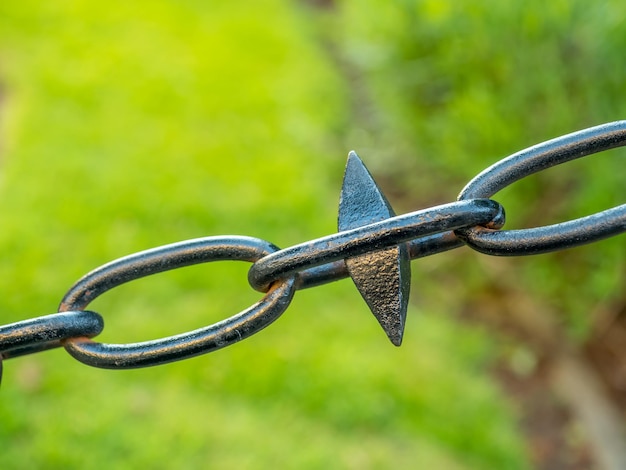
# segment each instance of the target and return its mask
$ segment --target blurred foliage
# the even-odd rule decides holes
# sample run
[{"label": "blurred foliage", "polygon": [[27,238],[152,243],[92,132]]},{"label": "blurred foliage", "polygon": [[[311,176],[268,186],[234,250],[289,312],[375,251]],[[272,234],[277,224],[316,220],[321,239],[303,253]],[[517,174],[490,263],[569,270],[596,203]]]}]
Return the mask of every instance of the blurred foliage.
[{"label": "blurred foliage", "polygon": [[[229,233],[257,236],[284,246],[332,232],[345,154],[353,145],[376,175],[397,184],[389,193],[408,194],[421,205],[450,201],[469,177],[505,154],[565,132],[619,118],[623,36],[618,26],[625,13],[617,1],[584,7],[582,2],[487,3],[346,1],[313,17],[311,7],[280,0],[217,2],[40,2],[8,0],[0,3],[1,148],[0,235],[3,323],[53,312],[65,289],[84,272],[119,256],[182,239]],[[499,344],[479,327],[458,324],[452,316],[492,272],[486,257],[456,252],[420,262],[415,274],[419,312],[413,306],[403,348],[391,348],[349,281],[298,293],[286,316],[258,336],[215,354],[153,369],[117,372],[90,369],[57,351],[7,362],[0,403],[1,468],[268,468],[527,468],[524,448],[517,431],[515,414],[487,372]],[[106,318],[103,342],[140,341],[195,328],[236,312],[259,298],[245,283],[246,264],[222,263],[188,268],[130,284],[97,300],[92,307]],[[522,286],[569,315],[569,323],[583,333],[588,306],[611,294],[624,279],[622,243],[616,240],[573,251],[556,262],[549,256],[509,264]],[[624,170],[603,155],[589,164],[529,179],[501,200],[521,224],[546,221],[618,202]]]}]

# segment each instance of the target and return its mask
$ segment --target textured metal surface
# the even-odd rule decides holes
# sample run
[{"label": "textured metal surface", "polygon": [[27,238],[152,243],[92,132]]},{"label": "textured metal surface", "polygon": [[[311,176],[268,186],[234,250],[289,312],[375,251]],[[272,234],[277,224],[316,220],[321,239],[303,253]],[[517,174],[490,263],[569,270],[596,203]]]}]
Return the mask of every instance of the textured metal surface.
[{"label": "textured metal surface", "polygon": [[[459,195],[458,200],[470,200],[476,198],[488,198],[509,185],[527,176],[560,164],[589,155],[625,145],[626,141],[626,121],[620,121],[595,127],[563,136],[526,149],[500,161],[485,170],[468,183]],[[567,222],[532,229],[496,231],[481,227],[457,229],[455,233],[467,244],[478,251],[491,255],[512,256],[538,254],[585,244],[622,233],[626,231],[626,204],[591,215]]]},{"label": "textured metal surface", "polygon": [[[401,345],[405,325],[410,289],[410,260],[406,242],[383,250],[371,252],[344,260],[349,274],[360,293],[392,343],[397,346]],[[351,152],[348,158],[342,188],[339,207],[338,226],[340,232],[394,217],[395,213],[366,168],[355,152]]]},{"label": "textured metal surface", "polygon": [[[290,304],[295,291],[350,277],[392,342],[398,346],[403,337],[410,283],[409,261],[466,245],[482,252],[497,255],[524,255],[562,249],[626,232],[626,204],[590,216],[559,224],[524,230],[501,230],[505,220],[503,207],[489,198],[498,191],[528,175],[577,158],[624,145],[626,141],[626,120],[573,133],[535,146],[504,159],[481,173],[464,188],[456,202],[396,216],[372,177],[356,154],[351,152],[346,167],[339,206],[338,233],[313,240],[281,250],[269,242],[255,238],[234,236],[208,237],[167,245],[128,256],[99,267],[79,280],[65,295],[59,308],[59,313],[0,327],[0,378],[2,371],[2,360],[63,345],[72,356],[87,364],[104,368],[129,368],[149,366],[186,358],[218,349],[250,336],[276,320]],[[254,263],[247,274],[250,285],[266,294],[258,303],[240,313],[207,327],[162,339],[130,344],[101,344],[88,339],[102,332],[103,322],[98,314],[83,310],[98,296],[124,283],[150,275],[195,264],[220,260],[236,260]]]}]

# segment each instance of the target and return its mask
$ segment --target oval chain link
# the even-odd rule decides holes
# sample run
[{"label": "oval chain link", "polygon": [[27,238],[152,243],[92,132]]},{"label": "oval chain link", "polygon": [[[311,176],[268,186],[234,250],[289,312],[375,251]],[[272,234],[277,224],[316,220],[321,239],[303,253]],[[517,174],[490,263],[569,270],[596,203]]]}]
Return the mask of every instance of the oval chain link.
[{"label": "oval chain link", "polygon": [[[86,338],[71,338],[65,344],[66,350],[77,360],[94,367],[124,369],[151,366],[192,357],[222,348],[248,337],[264,328],[277,319],[287,308],[295,291],[295,279],[291,277],[276,283],[260,301],[251,307],[223,321],[189,332],[156,340],[127,344],[107,344],[95,342]],[[86,275],[71,288],[61,302],[60,311],[82,309],[104,292],[123,283],[161,272],[195,264],[223,260],[240,260],[254,262],[276,251],[276,247],[268,242],[256,238],[230,236],[226,237],[209,237],[172,244],[124,257],[102,266]]]},{"label": "oval chain link", "polygon": [[[596,153],[626,145],[626,121],[618,121],[569,134],[540,144],[518,152],[498,162],[485,170],[469,182],[459,195],[458,200],[467,200],[490,197],[507,186],[527,176],[556,165]],[[495,230],[483,227],[462,228],[455,230],[456,235],[472,248],[486,254],[502,256],[513,256],[539,254],[581,245],[626,232],[626,204],[588,216],[562,223],[530,229],[512,230]]]}]

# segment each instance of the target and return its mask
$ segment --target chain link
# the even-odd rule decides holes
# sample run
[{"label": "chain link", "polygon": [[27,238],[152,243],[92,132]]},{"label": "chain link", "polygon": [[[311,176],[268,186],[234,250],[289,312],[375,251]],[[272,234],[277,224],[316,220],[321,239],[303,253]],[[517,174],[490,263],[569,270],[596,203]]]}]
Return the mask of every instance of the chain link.
[{"label": "chain link", "polygon": [[[479,197],[490,197],[507,186],[527,176],[557,165],[576,159],[624,145],[626,141],[626,121],[619,121],[569,134],[543,143],[509,156],[482,172],[467,184],[458,197],[459,200],[467,200]],[[504,256],[513,256],[539,254],[572,247],[600,240],[626,231],[626,204],[591,215],[567,222],[532,229],[495,231],[482,227],[475,227],[456,230],[456,234],[468,245],[474,249],[486,254]]]},{"label": "chain link", "polygon": [[[65,343],[66,350],[76,359],[91,366],[114,369],[123,369],[150,366],[187,358],[219,349],[248,337],[276,320],[287,308],[295,291],[295,280],[293,276],[276,282],[262,300],[251,307],[227,319],[209,326],[182,334],[157,340],[128,344],[102,344],[83,338],[68,339]],[[157,273],[196,264],[224,260],[238,260],[252,262],[262,259],[278,249],[271,244],[257,238],[232,236],[228,237],[208,237],[164,246],[131,255],[102,266],[86,275],[71,288],[62,300],[59,311],[81,310],[105,291],[124,283]]]},{"label": "chain link", "polygon": [[[626,120],[588,129],[557,138],[516,153],[496,163],[471,180],[461,192],[456,202],[396,216],[356,154],[350,154],[343,185],[338,233],[281,250],[269,242],[256,238],[236,236],[208,237],[163,246],[124,257],[95,269],[76,282],[64,296],[57,313],[0,326],[0,379],[2,371],[2,360],[61,346],[82,363],[103,368],[130,368],[150,366],[187,358],[225,347],[260,331],[278,318],[288,307],[297,289],[309,288],[348,277],[352,279],[393,343],[399,345],[402,339],[410,273],[407,267],[409,260],[431,255],[466,245],[483,253],[502,256],[528,255],[564,249],[626,232],[626,204],[564,223],[523,230],[501,230],[505,220],[503,207],[489,198],[505,187],[527,176],[559,164],[626,144]],[[161,272],[196,264],[221,260],[239,260],[253,263],[248,274],[249,283],[254,289],[267,293],[257,304],[227,319],[200,329],[162,339],[130,344],[103,344],[90,340],[104,329],[101,315],[84,309],[95,299],[105,292],[127,282]]]},{"label": "chain link", "polygon": [[99,314],[89,311],[67,311],[65,312],[43,316],[8,325],[0,326],[0,335],[2,347],[2,357],[6,359],[34,353],[61,346],[64,340],[78,336],[87,337],[93,337],[101,333],[104,327],[103,319]]},{"label": "chain link", "polygon": [[[296,274],[309,268],[379,250],[421,237],[464,227],[472,227],[479,225],[503,226],[504,220],[504,209],[497,202],[486,199],[476,199],[456,202],[398,216],[300,244],[278,251],[259,260],[250,268],[248,279],[253,288],[262,292],[267,291],[272,283],[282,278]],[[314,277],[319,274],[309,274],[309,281],[317,285],[322,283]],[[323,282],[331,282],[335,279],[325,274]]]}]

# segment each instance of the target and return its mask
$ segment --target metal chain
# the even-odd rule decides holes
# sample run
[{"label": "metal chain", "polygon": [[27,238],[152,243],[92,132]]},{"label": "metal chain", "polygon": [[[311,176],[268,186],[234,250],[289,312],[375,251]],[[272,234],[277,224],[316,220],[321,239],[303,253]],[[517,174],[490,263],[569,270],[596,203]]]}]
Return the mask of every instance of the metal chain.
[{"label": "metal chain", "polygon": [[[206,237],[163,246],[121,258],[95,269],[76,282],[63,297],[57,313],[0,326],[0,380],[2,372],[2,360],[62,346],[76,359],[91,366],[114,369],[145,367],[188,358],[233,344],[261,330],[277,319],[288,307],[296,290],[317,286],[348,277],[352,279],[392,342],[400,346],[404,329],[410,283],[410,260],[439,253],[466,245],[482,253],[501,256],[530,255],[569,248],[626,232],[626,204],[568,222],[525,230],[500,230],[505,222],[504,207],[489,198],[505,187],[529,175],[559,164],[626,144],[626,120],[595,127],[550,140],[507,157],[482,172],[468,183],[455,202],[397,216],[357,155],[350,152],[344,177],[339,210],[339,232],[281,250],[269,242],[256,238],[236,236]],[[257,304],[225,320],[187,333],[156,340],[129,344],[102,344],[91,340],[104,329],[101,315],[84,309],[103,293],[124,283],[157,273],[196,264],[224,260],[251,261],[248,279],[252,288],[267,293]]]}]

